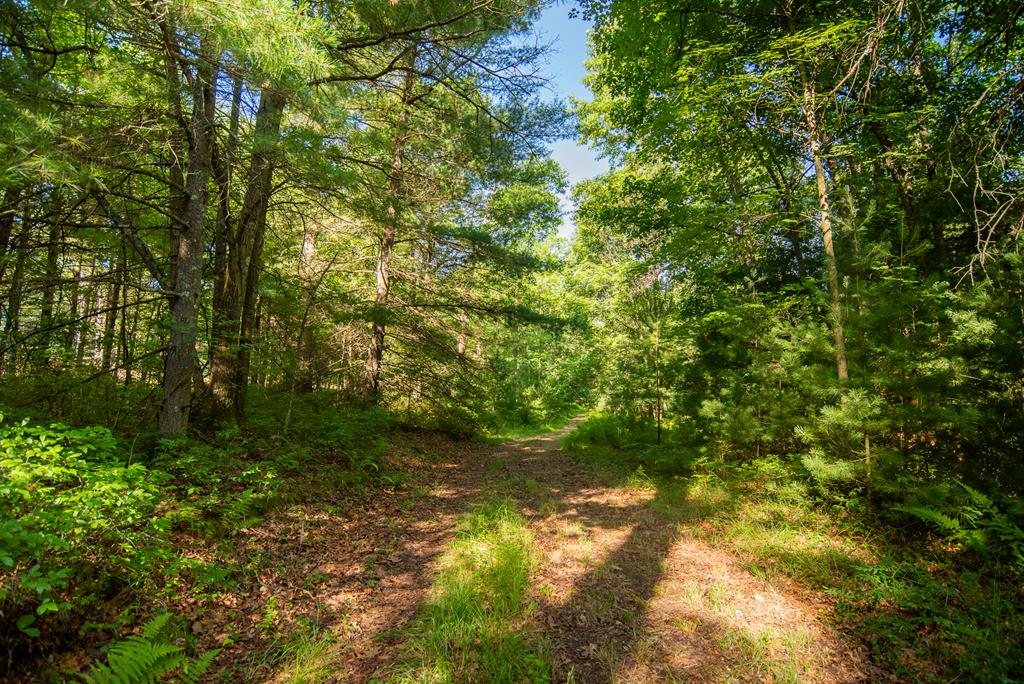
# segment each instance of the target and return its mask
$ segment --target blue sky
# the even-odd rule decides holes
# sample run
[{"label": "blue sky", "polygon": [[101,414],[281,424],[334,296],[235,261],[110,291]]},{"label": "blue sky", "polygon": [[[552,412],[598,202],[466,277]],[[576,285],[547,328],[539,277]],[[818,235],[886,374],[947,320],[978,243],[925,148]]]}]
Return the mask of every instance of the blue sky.
[{"label": "blue sky", "polygon": [[[582,82],[585,71],[584,63],[587,57],[586,33],[589,23],[579,18],[570,18],[569,13],[574,4],[570,2],[558,2],[544,11],[537,25],[542,40],[553,43],[547,66],[550,94],[567,100],[570,96],[589,100],[589,92]],[[592,150],[574,140],[562,140],[552,146],[552,155],[566,171],[571,185],[606,171],[608,166],[605,161],[597,158]],[[571,214],[572,208],[569,193],[561,198],[564,212],[563,224],[558,234],[562,237],[568,237],[574,233]]]}]

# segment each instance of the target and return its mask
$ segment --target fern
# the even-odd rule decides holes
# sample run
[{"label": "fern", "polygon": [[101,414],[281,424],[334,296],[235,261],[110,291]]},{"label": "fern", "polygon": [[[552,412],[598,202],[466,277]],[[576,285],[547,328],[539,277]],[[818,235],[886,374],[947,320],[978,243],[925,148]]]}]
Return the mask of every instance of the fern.
[{"label": "fern", "polygon": [[157,640],[164,636],[166,628],[169,623],[172,616],[171,612],[164,612],[155,616],[145,623],[142,629],[142,635],[144,639],[151,641]]},{"label": "fern", "polygon": [[969,500],[976,506],[983,509],[994,510],[996,506],[990,498],[978,490],[973,488],[968,485],[961,482],[959,484],[968,496]]},{"label": "fern", "polygon": [[184,666],[188,662],[181,647],[166,643],[155,643],[140,636],[132,636],[113,645],[108,651],[107,662],[96,665],[85,679],[92,684],[146,684],[157,681],[168,674]]},{"label": "fern", "polygon": [[180,676],[181,680],[186,684],[195,684],[199,679],[210,667],[214,659],[219,653],[221,649],[215,649],[206,652],[195,659],[188,662],[183,666]]},{"label": "fern", "polygon": [[945,536],[959,540],[965,531],[958,520],[940,511],[923,506],[901,506],[896,509],[916,517],[924,522],[933,524]]},{"label": "fern", "polygon": [[182,647],[168,642],[167,628],[172,617],[171,613],[163,613],[155,616],[145,623],[141,634],[130,636],[110,646],[107,655],[107,662],[94,665],[89,674],[81,676],[88,684],[152,684],[177,671],[178,678],[187,684],[194,684],[210,667],[219,650],[210,650],[192,661],[187,657]]},{"label": "fern", "polygon": [[904,506],[896,508],[934,526],[944,537],[982,554],[999,557],[1008,561],[1014,572],[1024,573],[1024,530],[1011,519],[1010,515],[1001,510],[989,496],[963,483],[958,483],[966,496],[948,512],[924,506]]}]

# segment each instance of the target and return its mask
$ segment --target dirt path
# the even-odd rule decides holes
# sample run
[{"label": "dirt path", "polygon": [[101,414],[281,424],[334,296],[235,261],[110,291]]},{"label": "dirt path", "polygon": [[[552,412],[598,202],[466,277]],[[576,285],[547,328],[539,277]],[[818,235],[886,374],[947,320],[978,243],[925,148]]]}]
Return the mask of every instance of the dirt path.
[{"label": "dirt path", "polygon": [[775,586],[752,575],[733,555],[695,539],[687,523],[671,522],[654,509],[658,492],[613,488],[577,467],[558,447],[565,431],[509,444],[502,451],[508,473],[523,483],[524,499],[543,561],[537,581],[542,598],[539,616],[554,647],[558,680],[584,682],[632,682],[793,681],[848,682],[866,679],[863,651],[847,643],[819,619],[824,606],[794,590]]},{"label": "dirt path", "polygon": [[329,676],[312,677],[309,681],[366,682],[381,678],[401,652],[402,629],[413,620],[429,595],[438,559],[454,536],[461,516],[488,493],[510,494],[529,519],[541,560],[535,579],[531,630],[550,645],[556,682],[860,681],[866,679],[863,655],[821,622],[822,604],[804,591],[773,585],[752,575],[733,555],[697,540],[687,522],[671,522],[654,508],[658,492],[611,487],[572,462],[558,446],[572,425],[557,433],[495,446],[449,440],[432,434],[401,435],[395,442],[395,457],[411,481],[395,493],[369,492],[296,508],[252,530],[245,541],[250,551],[260,550],[267,570],[248,595],[229,597],[238,610],[209,617],[201,632],[222,637],[230,622],[243,646],[229,654],[221,675],[260,679],[260,668],[244,655],[267,640],[267,604],[276,608],[275,629],[283,634],[296,624],[328,628],[339,636]]}]

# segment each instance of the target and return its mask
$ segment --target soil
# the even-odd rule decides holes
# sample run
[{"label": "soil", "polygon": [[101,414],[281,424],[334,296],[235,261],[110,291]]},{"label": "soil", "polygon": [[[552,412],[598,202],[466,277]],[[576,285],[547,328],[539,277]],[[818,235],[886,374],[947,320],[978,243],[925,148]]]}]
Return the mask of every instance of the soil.
[{"label": "soil", "polygon": [[[548,648],[556,682],[692,682],[747,681],[853,682],[877,680],[862,646],[826,624],[827,598],[799,587],[758,578],[736,556],[697,538],[698,520],[672,521],[652,506],[658,496],[653,490],[616,487],[573,461],[559,446],[572,424],[557,433],[495,445],[447,438],[434,433],[406,432],[392,437],[391,463],[410,477],[394,491],[348,491],[279,512],[224,543],[246,568],[247,579],[231,592],[208,596],[192,591],[168,608],[188,618],[202,648],[213,648],[230,639],[208,677],[213,681],[279,681],[288,636],[297,632],[339,635],[330,654],[332,672],[325,681],[354,683],[386,680],[388,668],[402,657],[403,629],[415,618],[429,594],[439,559],[457,531],[460,518],[480,499],[495,492],[512,496],[529,521],[539,559],[532,591],[536,606],[524,628]],[[211,558],[211,550],[198,543],[191,552],[198,558]]]},{"label": "soil", "polygon": [[300,616],[344,635],[335,682],[368,682],[381,677],[401,653],[402,629],[414,619],[428,595],[438,559],[455,533],[461,516],[488,492],[510,493],[529,520],[540,560],[534,586],[536,604],[530,628],[549,645],[557,682],[770,681],[791,677],[797,681],[849,682],[873,679],[864,648],[824,623],[829,601],[804,589],[767,582],[751,573],[738,558],[697,538],[690,522],[672,522],[653,508],[654,491],[614,487],[572,461],[558,446],[572,424],[557,433],[496,445],[454,440],[430,433],[404,433],[394,440],[393,462],[412,477],[398,492],[371,492],[307,506],[273,518],[248,532],[245,545],[281,562],[268,564],[267,577],[247,596],[230,597],[236,611],[215,611],[196,623],[197,631],[217,639],[234,630],[240,643],[221,656],[219,667],[259,678],[260,670],[245,643],[267,641],[266,606],[272,595],[277,615],[269,629],[283,631]]}]

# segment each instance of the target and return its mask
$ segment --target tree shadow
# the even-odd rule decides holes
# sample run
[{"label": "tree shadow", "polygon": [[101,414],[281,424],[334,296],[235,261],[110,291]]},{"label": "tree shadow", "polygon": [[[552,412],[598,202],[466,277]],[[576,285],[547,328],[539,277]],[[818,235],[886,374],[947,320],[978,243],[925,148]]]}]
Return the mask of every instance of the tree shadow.
[{"label": "tree shadow", "polygon": [[[540,586],[537,619],[551,648],[553,677],[557,682],[710,681],[722,676],[788,677],[802,666],[784,652],[792,635],[784,630],[773,633],[749,615],[747,604],[742,606],[745,618],[730,604],[731,595],[718,607],[713,595],[722,579],[715,574],[722,555],[688,535],[693,525],[737,509],[741,501],[726,488],[687,479],[649,479],[639,473],[632,489],[621,487],[631,479],[623,472],[614,473],[618,488],[595,483],[601,479],[591,472],[580,472],[542,440],[528,440],[506,450],[503,473],[525,479],[520,501],[549,536],[544,580],[555,586]],[[610,551],[574,558],[575,572],[568,577],[558,570],[560,547],[574,541],[551,536],[552,528],[569,530],[572,535],[593,532]],[[733,578],[725,591],[760,608],[754,595],[765,591],[747,571],[738,572],[746,579]],[[689,599],[680,596],[684,585],[696,593]]]},{"label": "tree shadow", "polygon": [[[378,628],[373,639],[359,639],[360,645],[370,643],[369,652],[355,656],[352,680],[363,682],[366,675],[385,679],[401,662],[406,631],[429,606],[436,563],[455,533],[460,517],[488,494],[509,495],[530,520],[543,568],[534,576],[536,609],[527,622],[512,621],[508,625],[516,634],[536,644],[547,654],[555,682],[708,681],[721,677],[790,677],[779,655],[789,627],[802,628],[799,619],[780,626],[774,637],[762,632],[773,623],[752,614],[773,602],[765,584],[733,559],[688,535],[693,526],[739,505],[738,499],[688,480],[646,481],[631,489],[615,488],[574,464],[558,449],[557,434],[490,447],[475,444],[470,453],[454,453],[432,465],[436,486],[406,513],[411,528],[403,530],[394,565],[381,580],[383,604],[374,608]],[[427,518],[440,515],[448,520],[447,528],[415,528]],[[475,681],[473,671],[457,673],[456,681]],[[388,592],[407,592],[403,600],[387,599]],[[730,594],[718,605],[714,590]],[[778,600],[780,610],[789,610],[786,598]],[[801,674],[798,663],[790,671]]]},{"label": "tree shadow", "polygon": [[[618,665],[626,660],[647,631],[647,606],[665,572],[665,561],[684,529],[680,521],[671,521],[658,511],[687,498],[687,487],[682,481],[669,487],[655,485],[648,493],[611,488],[586,469],[573,466],[550,437],[522,440],[506,445],[500,453],[505,462],[500,473],[520,483],[518,499],[533,519],[579,534],[578,543],[584,547],[583,558],[571,560],[572,567],[584,562],[585,570],[571,581],[566,599],[560,601],[559,587],[543,587],[536,617],[551,648],[554,674],[556,681],[612,682]],[[588,533],[593,533],[613,547],[594,563],[586,549]],[[557,565],[564,549],[546,549],[548,564]],[[564,545],[571,546],[574,540],[569,538]],[[555,581],[565,589],[565,581]]]},{"label": "tree shadow", "polygon": [[631,526],[623,542],[575,582],[571,596],[563,603],[546,602],[540,606],[541,619],[553,644],[556,678],[584,682],[610,682],[614,676],[616,664],[625,660],[645,631],[647,605],[664,573],[664,561],[681,532],[679,524],[668,524],[650,511],[625,511],[620,508],[576,505],[576,516],[591,526],[611,528],[621,525],[624,517],[638,516],[642,519]]}]

